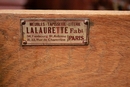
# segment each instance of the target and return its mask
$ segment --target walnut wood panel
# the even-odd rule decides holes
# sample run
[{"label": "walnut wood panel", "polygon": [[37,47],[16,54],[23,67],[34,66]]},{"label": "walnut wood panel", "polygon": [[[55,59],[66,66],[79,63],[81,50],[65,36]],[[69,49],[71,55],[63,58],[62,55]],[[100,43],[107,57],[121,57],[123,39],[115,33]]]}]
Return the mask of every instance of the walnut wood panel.
[{"label": "walnut wood panel", "polygon": [[[1,10],[0,13],[0,87],[130,87],[130,12],[124,11],[120,12],[116,11],[99,11],[101,12],[95,11],[31,11],[25,10],[17,11],[10,11],[12,10],[7,11]],[[90,44],[87,46],[21,46],[20,41],[21,41],[20,18],[90,18],[93,23],[94,21],[94,26],[91,26],[90,33]]]}]

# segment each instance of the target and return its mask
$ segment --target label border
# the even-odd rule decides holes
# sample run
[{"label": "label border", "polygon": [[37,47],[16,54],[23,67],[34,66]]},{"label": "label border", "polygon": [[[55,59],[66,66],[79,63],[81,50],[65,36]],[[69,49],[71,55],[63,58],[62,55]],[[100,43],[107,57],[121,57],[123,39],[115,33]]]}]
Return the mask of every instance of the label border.
[{"label": "label border", "polygon": [[[21,34],[21,45],[24,46],[82,46],[90,44],[89,43],[89,39],[90,25],[90,19],[86,18],[24,18],[20,19]],[[54,44],[56,43],[42,43],[44,44],[40,43],[32,44],[33,43],[29,44],[23,44],[23,36],[24,38],[23,33],[23,23],[27,21],[84,21],[85,22],[86,21],[87,22],[86,37],[86,42],[82,43],[62,43],[56,44],[58,43]]]}]

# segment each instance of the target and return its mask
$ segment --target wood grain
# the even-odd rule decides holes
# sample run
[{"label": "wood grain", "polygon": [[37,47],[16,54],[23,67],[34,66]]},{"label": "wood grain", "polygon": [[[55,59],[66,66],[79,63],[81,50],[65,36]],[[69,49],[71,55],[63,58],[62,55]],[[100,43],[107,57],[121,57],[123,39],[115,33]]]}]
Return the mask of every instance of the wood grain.
[{"label": "wood grain", "polygon": [[[56,11],[33,11],[23,10],[19,11],[17,10],[13,11],[9,10],[7,11],[1,10],[0,13],[0,87],[130,87],[130,29],[130,12],[124,11],[120,12],[116,11],[99,11],[101,12],[95,11]],[[21,39],[20,24],[20,18],[90,18],[93,23],[94,21],[94,26],[91,26],[90,33],[90,44],[87,46],[21,46],[20,43]]]}]

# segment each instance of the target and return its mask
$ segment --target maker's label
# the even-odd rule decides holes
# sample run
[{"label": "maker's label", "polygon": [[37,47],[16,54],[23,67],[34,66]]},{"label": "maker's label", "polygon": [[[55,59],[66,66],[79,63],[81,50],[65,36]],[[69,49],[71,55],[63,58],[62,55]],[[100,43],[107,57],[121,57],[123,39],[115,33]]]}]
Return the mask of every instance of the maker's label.
[{"label": "maker's label", "polygon": [[84,45],[88,44],[88,42],[89,20],[87,19],[41,19],[38,18],[34,19],[21,19],[22,38],[22,45]]}]

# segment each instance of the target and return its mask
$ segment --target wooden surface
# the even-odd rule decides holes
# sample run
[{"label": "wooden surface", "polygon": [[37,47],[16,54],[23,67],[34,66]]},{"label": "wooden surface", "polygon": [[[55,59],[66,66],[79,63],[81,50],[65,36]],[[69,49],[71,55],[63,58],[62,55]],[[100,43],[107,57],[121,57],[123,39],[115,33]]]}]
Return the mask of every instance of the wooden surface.
[{"label": "wooden surface", "polygon": [[[119,12],[117,11],[99,11],[101,12],[95,11],[27,11],[29,10],[13,11],[9,10],[7,11],[1,10],[0,13],[0,87],[130,87],[130,12],[124,11]],[[94,26],[91,27],[90,32],[90,44],[87,46],[28,46],[22,47],[20,44],[21,39],[20,24],[20,18],[90,18],[93,23],[94,21]]]}]

